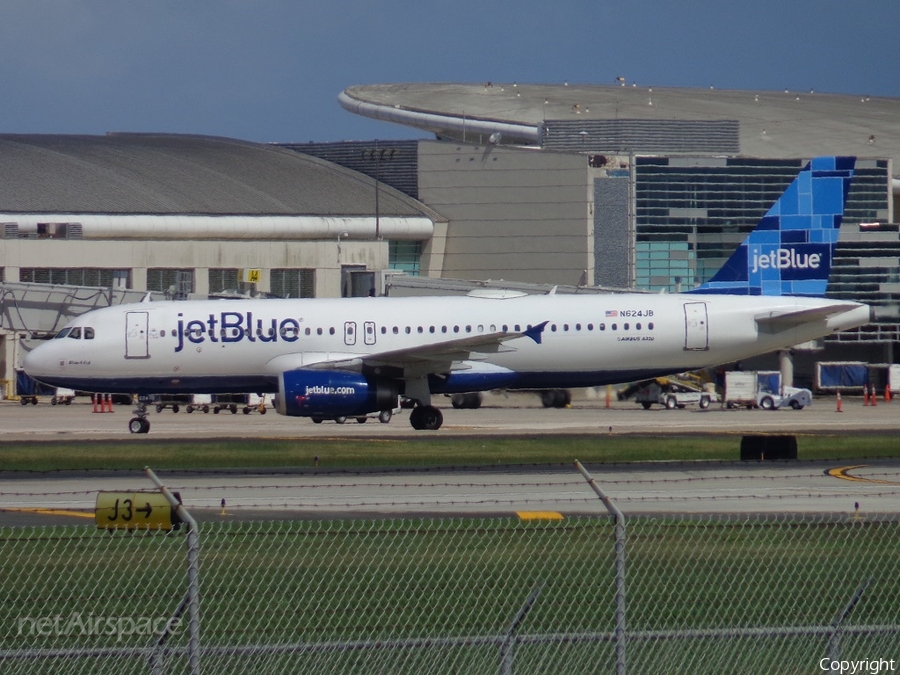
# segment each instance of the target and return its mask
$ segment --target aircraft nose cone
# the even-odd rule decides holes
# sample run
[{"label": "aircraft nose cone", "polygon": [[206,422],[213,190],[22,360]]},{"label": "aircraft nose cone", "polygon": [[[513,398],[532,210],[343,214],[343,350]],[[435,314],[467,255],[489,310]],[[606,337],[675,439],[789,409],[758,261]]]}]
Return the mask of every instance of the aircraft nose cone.
[{"label": "aircraft nose cone", "polygon": [[45,352],[47,351],[42,348],[46,345],[41,345],[27,353],[23,361],[23,369],[29,376],[34,377],[43,374],[46,370],[46,363]]}]

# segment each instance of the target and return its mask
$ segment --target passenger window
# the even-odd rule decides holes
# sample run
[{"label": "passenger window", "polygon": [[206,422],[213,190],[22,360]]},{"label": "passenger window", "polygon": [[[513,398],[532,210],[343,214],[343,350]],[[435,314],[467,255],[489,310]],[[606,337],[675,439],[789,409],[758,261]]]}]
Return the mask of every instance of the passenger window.
[{"label": "passenger window", "polygon": [[651,330],[655,329],[654,328],[654,326],[653,322],[650,322],[648,325],[648,329]]},{"label": "passenger window", "polygon": [[623,330],[629,330],[629,325],[630,324],[627,323],[623,324]]},{"label": "passenger window", "polygon": [[592,323],[588,323],[587,325],[587,329],[588,331],[592,331],[593,329],[593,325]]},{"label": "passenger window", "polygon": [[635,327],[637,331],[638,330],[641,330],[642,325],[639,323],[637,323]]},{"label": "passenger window", "polygon": [[604,323],[600,323],[597,328],[601,331],[605,331],[606,328]]},{"label": "passenger window", "polygon": [[611,330],[615,331],[616,329],[617,331],[617,325],[618,324],[615,323],[611,324]]},{"label": "passenger window", "polygon": [[[94,339],[94,329],[90,327],[85,327],[84,332],[84,339],[90,340]],[[164,337],[165,331],[160,332]]]}]

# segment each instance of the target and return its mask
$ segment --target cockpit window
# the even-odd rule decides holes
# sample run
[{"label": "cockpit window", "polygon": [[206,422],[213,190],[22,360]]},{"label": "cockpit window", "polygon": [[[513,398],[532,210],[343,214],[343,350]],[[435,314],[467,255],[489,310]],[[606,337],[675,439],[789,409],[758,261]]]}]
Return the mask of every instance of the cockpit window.
[{"label": "cockpit window", "polygon": [[69,333],[71,329],[67,327],[59,331],[54,337],[54,339],[56,339],[65,338]]},{"label": "cockpit window", "polygon": [[84,339],[89,340],[95,339],[94,338],[94,329],[90,327],[85,327],[84,330]]},{"label": "cockpit window", "polygon": [[81,339],[81,327],[76,326],[71,329],[68,335],[69,338],[74,339]]}]

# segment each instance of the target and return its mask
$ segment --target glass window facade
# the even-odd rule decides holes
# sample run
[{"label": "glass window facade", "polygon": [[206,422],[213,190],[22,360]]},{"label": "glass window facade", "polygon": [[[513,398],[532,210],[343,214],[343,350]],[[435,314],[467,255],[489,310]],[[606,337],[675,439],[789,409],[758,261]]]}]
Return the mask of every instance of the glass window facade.
[{"label": "glass window facade", "polygon": [[270,274],[270,294],[283,298],[315,298],[315,269],[271,269]]},{"label": "glass window facade", "polygon": [[[103,287],[130,287],[130,271],[96,268],[20,268],[19,278],[21,282]],[[125,279],[124,286],[122,282],[123,276]]]},{"label": "glass window facade", "polygon": [[158,268],[147,268],[147,290],[158,291],[164,293],[166,298],[176,300],[185,300],[194,291],[194,270],[190,269]]},{"label": "glass window facade", "polygon": [[[685,158],[637,157],[634,166],[635,178],[636,286],[642,289],[675,291],[679,284],[684,291],[709,280],[787,187],[808,160],[769,160],[738,158]],[[844,224],[887,220],[888,178],[887,161],[866,160],[858,163],[845,210]],[[846,281],[839,277],[835,288]]]},{"label": "glass window facade", "polygon": [[418,241],[389,241],[389,268],[406,272],[409,276],[419,276],[420,270],[420,263],[422,244]]},{"label": "glass window facade", "polygon": [[212,268],[208,270],[209,293],[221,293],[225,291],[235,291],[240,290],[239,270],[227,268]]}]

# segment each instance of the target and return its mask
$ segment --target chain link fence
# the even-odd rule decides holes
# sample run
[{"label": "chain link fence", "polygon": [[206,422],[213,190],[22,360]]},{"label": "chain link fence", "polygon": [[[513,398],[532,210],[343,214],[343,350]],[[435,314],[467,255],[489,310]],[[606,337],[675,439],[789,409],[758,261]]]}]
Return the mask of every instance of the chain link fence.
[{"label": "chain link fence", "polygon": [[86,527],[0,528],[0,671],[6,673],[454,673],[504,675],[531,673],[829,673],[832,662],[890,659],[900,668],[900,519],[896,516],[811,515],[713,516],[629,517],[624,524],[624,594],[617,599],[616,522],[610,517],[578,517],[559,520],[523,520],[515,517],[201,523],[199,533],[200,645],[192,668],[187,614],[188,566],[184,531],[107,533]]}]

